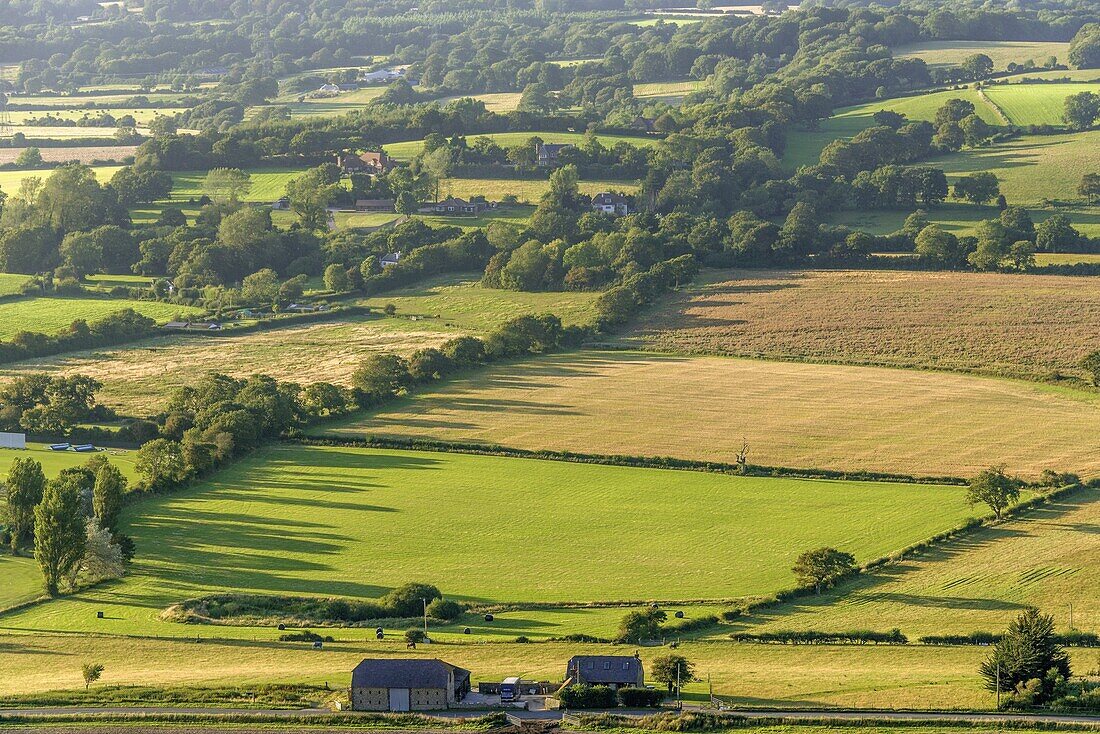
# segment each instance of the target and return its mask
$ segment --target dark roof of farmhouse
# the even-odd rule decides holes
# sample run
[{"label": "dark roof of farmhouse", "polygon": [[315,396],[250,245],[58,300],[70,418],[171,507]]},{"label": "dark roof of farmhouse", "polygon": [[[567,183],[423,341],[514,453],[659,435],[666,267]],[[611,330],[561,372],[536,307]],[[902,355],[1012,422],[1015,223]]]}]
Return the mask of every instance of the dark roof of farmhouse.
[{"label": "dark roof of farmhouse", "polygon": [[642,664],[638,658],[631,656],[615,656],[579,655],[571,658],[568,665],[569,670],[578,670],[581,677],[588,682],[609,683],[631,683],[636,681]]},{"label": "dark roof of farmhouse", "polygon": [[361,688],[448,688],[449,674],[453,669],[456,682],[470,675],[469,671],[436,659],[364,659],[354,668],[352,676],[352,687]]}]

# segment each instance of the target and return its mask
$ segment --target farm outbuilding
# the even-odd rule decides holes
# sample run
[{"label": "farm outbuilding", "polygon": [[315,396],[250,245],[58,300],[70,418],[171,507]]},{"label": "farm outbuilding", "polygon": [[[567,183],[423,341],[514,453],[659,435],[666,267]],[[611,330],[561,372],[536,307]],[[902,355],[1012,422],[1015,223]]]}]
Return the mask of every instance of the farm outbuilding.
[{"label": "farm outbuilding", "polygon": [[353,669],[350,697],[352,710],[379,711],[414,711],[446,709],[462,700],[470,690],[470,671],[460,668],[437,659],[364,659]]},{"label": "farm outbuilding", "polygon": [[10,433],[0,432],[0,448],[15,449],[26,449],[26,437],[25,433]]}]

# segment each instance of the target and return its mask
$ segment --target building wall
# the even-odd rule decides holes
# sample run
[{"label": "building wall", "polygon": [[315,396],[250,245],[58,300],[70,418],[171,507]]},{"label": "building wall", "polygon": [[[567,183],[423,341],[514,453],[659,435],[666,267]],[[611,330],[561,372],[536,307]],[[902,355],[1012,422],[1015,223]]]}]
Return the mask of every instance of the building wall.
[{"label": "building wall", "polygon": [[447,708],[448,702],[447,690],[443,689],[434,688],[432,689],[411,689],[410,694],[410,706],[411,710],[437,710]]},{"label": "building wall", "polygon": [[377,711],[385,711],[389,709],[388,689],[382,688],[370,688],[361,687],[357,688],[352,688],[351,695],[352,710]]}]

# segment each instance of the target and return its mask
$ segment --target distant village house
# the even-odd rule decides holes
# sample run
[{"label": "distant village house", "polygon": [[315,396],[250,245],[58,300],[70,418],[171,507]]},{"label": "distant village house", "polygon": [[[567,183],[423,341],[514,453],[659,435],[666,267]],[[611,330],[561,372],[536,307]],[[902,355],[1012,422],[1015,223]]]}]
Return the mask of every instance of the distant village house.
[{"label": "distant village house", "polygon": [[358,172],[375,174],[387,172],[397,165],[385,152],[377,151],[367,151],[356,155],[343,155],[338,157],[337,162],[342,171],[346,173],[354,173]]},{"label": "distant village house", "polygon": [[536,157],[538,166],[550,166],[554,165],[558,162],[560,154],[563,150],[571,149],[576,147],[570,144],[536,143]]},{"label": "distant village house", "polygon": [[356,211],[365,212],[395,212],[395,200],[391,199],[359,199],[355,201],[355,207]]},{"label": "distant village house", "polygon": [[616,216],[623,216],[631,212],[629,198],[621,193],[601,192],[593,197],[591,206],[594,211],[600,212]]},{"label": "distant village house", "polygon": [[431,206],[431,211],[440,215],[445,215],[474,216],[492,207],[488,202],[482,201],[467,201],[460,198],[450,197]]},{"label": "distant village house", "polygon": [[571,658],[567,663],[566,684],[601,685],[616,689],[623,687],[644,687],[644,670],[641,660],[634,656],[577,655]]}]

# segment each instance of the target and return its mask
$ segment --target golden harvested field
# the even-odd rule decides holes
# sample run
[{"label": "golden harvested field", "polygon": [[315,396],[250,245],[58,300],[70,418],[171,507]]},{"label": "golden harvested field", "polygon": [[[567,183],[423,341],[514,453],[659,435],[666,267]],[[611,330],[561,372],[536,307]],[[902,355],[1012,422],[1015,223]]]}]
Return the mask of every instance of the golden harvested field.
[{"label": "golden harvested field", "polygon": [[[363,630],[325,630],[338,638],[318,652],[307,644],[271,642],[269,630],[257,630],[263,641],[211,639],[207,633],[201,645],[189,640],[98,637],[93,635],[0,634],[0,657],[0,696],[82,686],[80,664],[93,659],[106,665],[102,684],[192,686],[206,684],[311,683],[347,686],[352,667],[364,657],[437,656],[442,653],[427,648],[409,651],[397,637],[381,642],[363,640]],[[715,692],[743,705],[992,708],[993,702],[974,672],[988,651],[979,647],[811,646],[786,647],[737,644],[726,642],[683,642],[678,652],[696,663],[699,677],[711,679]],[[606,654],[607,646],[557,643],[530,645],[492,643],[446,646],[445,660],[471,670],[473,681],[497,680],[518,670],[535,679],[560,680],[567,659],[574,654]],[[1094,665],[1095,650],[1073,650],[1071,656],[1076,670]],[[705,697],[708,684],[700,681],[684,688],[688,698]],[[667,648],[640,648],[648,672],[652,658],[667,653]]]},{"label": "golden harvested field", "polygon": [[961,64],[966,57],[975,54],[984,54],[990,57],[996,70],[1004,70],[1009,62],[1022,63],[1029,59],[1041,64],[1050,56],[1054,56],[1064,63],[1067,57],[1069,43],[1059,42],[998,41],[931,41],[898,48],[895,55],[902,57],[922,59],[931,66],[948,66]]},{"label": "golden harvested field", "polygon": [[749,461],[756,464],[933,475],[971,476],[991,464],[1006,463],[1011,470],[1033,477],[1046,468],[1100,475],[1100,457],[1094,438],[1100,431],[1100,395],[994,378],[882,368],[774,362],[714,357],[689,357],[609,351],[584,351],[492,368],[434,391],[422,393],[375,414],[358,415],[323,431],[352,439],[366,435],[408,436],[519,447],[607,454],[662,456],[732,462],[744,436],[750,446]]},{"label": "golden harvested field", "polygon": [[95,377],[105,384],[99,400],[128,414],[145,414],[158,410],[173,388],[191,382],[211,369],[241,377],[261,373],[305,384],[323,380],[345,384],[363,359],[377,351],[393,351],[406,354],[425,346],[435,346],[458,334],[487,332],[509,318],[526,313],[554,312],[569,324],[589,322],[595,293],[522,293],[482,288],[465,276],[447,276],[415,288],[403,289],[361,301],[378,312],[389,302],[398,306],[397,317],[353,316],[346,320],[297,325],[237,335],[169,335],[111,348],[70,353],[0,367],[0,384],[18,375],[42,371],[60,375],[83,374]]},{"label": "golden harvested field", "polygon": [[1073,626],[1084,631],[1100,632],[1100,552],[1100,491],[1085,490],[1029,513],[1026,518],[987,528],[898,564],[865,575],[837,591],[756,614],[745,620],[746,629],[789,630],[889,629],[897,626],[910,636],[1002,630],[1028,604],[1054,614],[1060,630],[1068,626],[1069,604],[1073,605]]},{"label": "golden harvested field", "polygon": [[382,350],[408,354],[420,347],[437,345],[459,332],[407,324],[404,319],[374,319],[301,325],[231,336],[177,335],[150,339],[114,348],[77,352],[0,367],[0,383],[23,374],[42,372],[58,375],[84,374],[103,382],[100,401],[129,415],[142,415],[157,412],[174,388],[192,382],[209,370],[242,377],[262,372],[281,380],[290,380],[305,384],[320,381],[346,383],[365,356]]},{"label": "golden harvested field", "polygon": [[965,371],[1040,379],[1055,373],[1084,376],[1077,363],[1085,355],[1100,348],[1100,291],[1089,277],[935,272],[868,271],[713,271],[649,315],[622,341],[632,346],[680,353],[711,354]]}]

